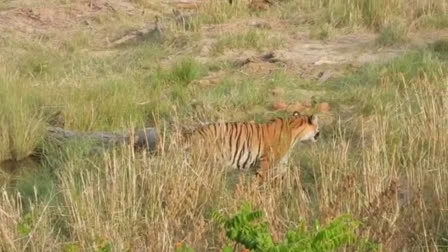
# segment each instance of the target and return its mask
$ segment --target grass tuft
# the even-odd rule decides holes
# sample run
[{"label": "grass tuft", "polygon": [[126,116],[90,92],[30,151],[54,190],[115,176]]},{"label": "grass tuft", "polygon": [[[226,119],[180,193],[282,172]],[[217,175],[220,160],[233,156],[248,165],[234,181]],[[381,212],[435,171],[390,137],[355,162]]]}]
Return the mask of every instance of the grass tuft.
[{"label": "grass tuft", "polygon": [[391,46],[399,44],[403,44],[407,39],[407,28],[402,22],[394,21],[395,22],[391,22],[382,28],[381,27],[380,33],[376,41],[376,43],[380,46]]},{"label": "grass tuft", "polygon": [[264,50],[275,49],[282,47],[282,42],[280,38],[271,36],[270,34],[264,31],[250,30],[245,32],[237,34],[229,34],[221,35],[214,46],[213,52],[216,54],[220,54],[224,53],[226,49],[242,50],[245,49],[254,49],[258,51]]},{"label": "grass tuft", "polygon": [[448,26],[448,17],[445,13],[444,15],[428,15],[421,17],[421,21],[419,23],[421,26],[421,28],[433,28],[440,29],[447,28]]},{"label": "grass tuft", "polygon": [[198,79],[206,73],[206,71],[204,67],[195,60],[191,58],[183,58],[176,64],[173,67],[170,71],[169,75],[170,77],[173,81],[181,83],[183,85],[187,85],[192,81]]}]

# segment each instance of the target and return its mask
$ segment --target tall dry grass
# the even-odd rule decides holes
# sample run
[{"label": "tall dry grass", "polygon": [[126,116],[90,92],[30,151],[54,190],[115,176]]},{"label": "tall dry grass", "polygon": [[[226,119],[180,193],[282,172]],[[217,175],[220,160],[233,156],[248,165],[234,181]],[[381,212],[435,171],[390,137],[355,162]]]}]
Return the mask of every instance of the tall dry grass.
[{"label": "tall dry grass", "polygon": [[[336,108],[322,124],[322,139],[314,145],[299,145],[295,150],[285,179],[278,184],[268,184],[256,190],[252,187],[251,174],[230,171],[220,161],[196,159],[180,148],[176,139],[169,137],[179,132],[168,132],[164,139],[165,150],[157,155],[136,152],[127,146],[99,155],[90,155],[88,144],[75,142],[60,146],[43,141],[43,128],[49,121],[48,116],[61,111],[66,128],[81,130],[112,130],[157,121],[150,118],[152,112],[171,122],[191,121],[191,117],[252,119],[257,116],[248,112],[252,108],[266,103],[266,95],[272,87],[283,87],[290,99],[296,101],[302,94],[303,80],[293,77],[272,74],[272,80],[265,80],[258,76],[241,76],[225,66],[217,67],[230,75],[210,89],[193,87],[189,84],[211,70],[190,56],[167,68],[159,67],[165,56],[174,54],[178,48],[174,44],[145,44],[99,55],[82,50],[92,45],[85,41],[71,41],[67,35],[67,46],[55,46],[56,41],[38,43],[32,38],[28,41],[0,41],[0,92],[0,159],[21,158],[40,145],[46,155],[39,171],[17,176],[0,174],[0,180],[4,175],[9,183],[0,183],[0,251],[172,251],[175,243],[181,241],[200,250],[220,250],[226,243],[225,237],[211,217],[214,209],[232,213],[245,201],[266,212],[274,239],[280,239],[289,230],[302,221],[309,223],[319,220],[324,223],[346,212],[363,222],[359,235],[379,243],[382,251],[443,251],[447,246],[448,173],[446,169],[448,162],[447,132],[448,114],[446,57],[432,53],[416,57],[405,57],[392,64],[378,67],[364,75],[341,81],[339,89],[330,94],[330,85],[312,86],[329,92],[328,96],[338,93],[332,101]],[[412,4],[403,0],[383,1],[297,1],[284,2],[264,13],[248,11],[242,0],[232,7],[224,1],[210,1],[193,21],[202,24],[216,24],[254,15],[274,15],[277,11],[284,18],[295,18],[299,13],[318,14],[311,21],[328,23],[332,27],[349,26],[382,27],[392,19],[405,20],[405,24],[429,22],[427,17],[434,17],[443,26],[443,17],[446,13],[446,1],[424,0]],[[189,105],[194,98],[204,105],[199,112]],[[446,43],[441,43],[439,49],[446,52]],[[355,107],[344,111],[344,105]]]},{"label": "tall dry grass", "polygon": [[401,0],[365,0],[361,1],[339,0],[324,0],[312,1],[293,0],[289,1],[285,1],[284,7],[289,9],[282,10],[284,14],[294,16],[301,16],[297,14],[307,11],[318,11],[322,14],[321,21],[325,21],[337,27],[350,26],[364,26],[380,28],[392,20],[397,19],[405,19],[410,24],[414,22],[419,22],[429,16],[433,16],[446,15],[448,11],[448,2],[445,0],[415,0],[411,1]]},{"label": "tall dry grass", "polygon": [[[275,238],[280,239],[286,230],[303,220],[310,222],[316,219],[326,222],[342,214],[348,213],[361,220],[363,225],[359,235],[380,243],[382,251],[442,251],[447,228],[446,215],[448,192],[446,164],[448,155],[447,114],[447,93],[420,87],[424,84],[431,86],[424,78],[413,83],[404,83],[405,87],[395,98],[400,101],[387,115],[374,114],[367,119],[352,118],[350,122],[339,122],[332,126],[334,130],[320,142],[311,146],[300,145],[296,151],[295,160],[284,181],[279,184],[268,184],[254,191],[248,174],[234,175],[218,162],[194,160],[185,152],[180,151],[175,140],[166,142],[167,150],[157,157],[136,152],[127,147],[93,158],[67,160],[57,172],[59,186],[53,197],[41,202],[8,193],[3,187],[0,205],[2,249],[8,251],[43,251],[59,251],[70,248],[76,251],[97,251],[108,247],[112,251],[172,251],[175,243],[181,241],[200,250],[211,250],[225,246],[224,238],[211,218],[211,211],[221,209],[230,212],[236,211],[241,204],[247,201],[265,211]],[[356,137],[345,132],[348,127],[359,133]],[[448,84],[445,77],[433,81]],[[24,210],[23,201],[29,201],[28,210]],[[30,229],[20,229],[24,224]]]}]

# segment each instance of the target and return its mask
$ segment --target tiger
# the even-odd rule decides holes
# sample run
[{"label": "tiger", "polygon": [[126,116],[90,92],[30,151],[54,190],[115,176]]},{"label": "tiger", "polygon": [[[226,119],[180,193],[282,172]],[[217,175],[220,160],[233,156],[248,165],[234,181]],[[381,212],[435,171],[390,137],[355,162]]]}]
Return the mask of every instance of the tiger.
[{"label": "tiger", "polygon": [[238,169],[245,169],[257,167],[256,176],[262,184],[266,177],[268,171],[273,164],[279,161],[285,166],[288,161],[291,150],[297,142],[309,141],[316,142],[320,134],[317,115],[302,115],[298,112],[293,112],[292,117],[283,118],[277,117],[265,123],[245,122],[226,122],[212,123],[198,127],[192,131],[184,133],[184,141],[194,145],[203,150],[208,154],[216,154],[216,148],[220,152],[220,156],[232,167]]}]

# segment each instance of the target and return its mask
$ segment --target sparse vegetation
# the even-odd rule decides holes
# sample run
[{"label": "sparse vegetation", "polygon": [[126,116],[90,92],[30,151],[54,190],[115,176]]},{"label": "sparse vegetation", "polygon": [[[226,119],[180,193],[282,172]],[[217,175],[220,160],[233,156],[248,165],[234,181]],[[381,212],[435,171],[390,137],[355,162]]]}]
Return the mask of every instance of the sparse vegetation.
[{"label": "sparse vegetation", "polygon": [[230,34],[222,35],[217,41],[215,45],[214,52],[217,53],[223,53],[225,49],[239,49],[237,50],[246,49],[254,49],[259,51],[263,49],[267,50],[275,48],[280,48],[282,45],[281,38],[268,35],[270,33],[254,30],[250,30],[240,34]]},{"label": "sparse vegetation", "polygon": [[401,44],[405,42],[407,38],[407,28],[403,23],[398,21],[394,21],[386,25],[381,29],[379,37],[377,39],[377,43],[381,46],[390,46],[398,44]]},{"label": "sparse vegetation", "polygon": [[[177,241],[199,251],[229,249],[232,240],[253,250],[254,239],[243,239],[241,227],[258,229],[254,236],[263,235],[266,247],[279,248],[304,238],[308,245],[324,230],[332,230],[343,237],[330,248],[345,246],[353,238],[378,244],[378,251],[444,251],[448,237],[448,173],[446,169],[448,153],[448,44],[445,31],[448,4],[446,0],[381,0],[359,1],[327,0],[310,1],[296,0],[278,1],[266,11],[248,9],[246,1],[210,1],[191,11],[189,29],[180,28],[166,2],[137,0],[129,1],[34,1],[12,0],[0,4],[0,169],[0,251],[175,251]],[[331,109],[320,113],[321,137],[316,144],[299,144],[292,153],[284,180],[253,189],[252,174],[230,170],[218,160],[196,160],[178,146],[178,129],[198,124],[202,121],[265,121],[282,112],[274,111],[271,105],[278,101],[301,104],[305,113],[319,113],[318,102],[326,102]],[[96,153],[92,143],[80,141],[59,142],[46,139],[46,129],[49,125],[80,131],[118,130],[152,126],[159,128],[162,139],[162,152],[155,154],[137,151],[126,145]],[[148,39],[118,48],[110,48],[110,41],[153,22],[156,14],[161,16],[165,37],[152,41]],[[238,229],[230,225],[233,218],[221,218],[224,231],[213,217],[213,212],[239,213],[234,216],[251,215],[251,210],[239,212],[245,201],[263,213],[264,228],[248,219]],[[274,51],[272,58],[262,61],[244,58]],[[361,251],[365,244],[352,242],[346,251]],[[354,229],[353,222],[337,218],[348,215],[363,222]],[[381,63],[368,55],[389,51]],[[261,19],[271,25],[262,28],[252,24],[254,19]],[[352,61],[345,57],[347,51],[355,51]],[[37,149],[40,156],[27,159]],[[310,228],[296,230],[299,224]]]},{"label": "sparse vegetation", "polygon": [[428,15],[430,16],[426,16],[422,17],[421,26],[425,27],[442,29],[443,28],[447,28],[448,26],[448,16],[446,15]]},{"label": "sparse vegetation", "polygon": [[319,27],[315,27],[311,28],[310,37],[312,38],[324,40],[329,38],[331,35],[331,26],[326,23],[323,24],[322,23]]},{"label": "sparse vegetation", "polygon": [[297,0],[294,0],[285,2],[279,15],[289,18],[303,18],[303,14],[308,19],[314,23],[328,23],[337,28],[350,27],[354,28],[362,26],[378,29],[389,23],[392,18],[403,18],[409,24],[420,21],[420,17],[424,17],[428,20],[438,20],[431,25],[436,24],[445,19],[447,12],[447,0],[427,0],[417,1],[395,0],[390,1],[386,0],[353,1],[337,0],[319,0],[315,1]]}]

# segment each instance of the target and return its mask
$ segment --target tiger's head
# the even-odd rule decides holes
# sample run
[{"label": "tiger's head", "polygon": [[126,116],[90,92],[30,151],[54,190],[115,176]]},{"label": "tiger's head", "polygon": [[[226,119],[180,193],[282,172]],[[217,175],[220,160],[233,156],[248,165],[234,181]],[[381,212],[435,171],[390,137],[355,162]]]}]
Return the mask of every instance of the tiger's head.
[{"label": "tiger's head", "polygon": [[292,127],[292,134],[296,140],[297,141],[309,141],[316,142],[320,134],[317,116],[313,114],[313,115],[308,116],[306,115],[302,115],[298,112],[294,112],[293,117],[290,124]]}]

